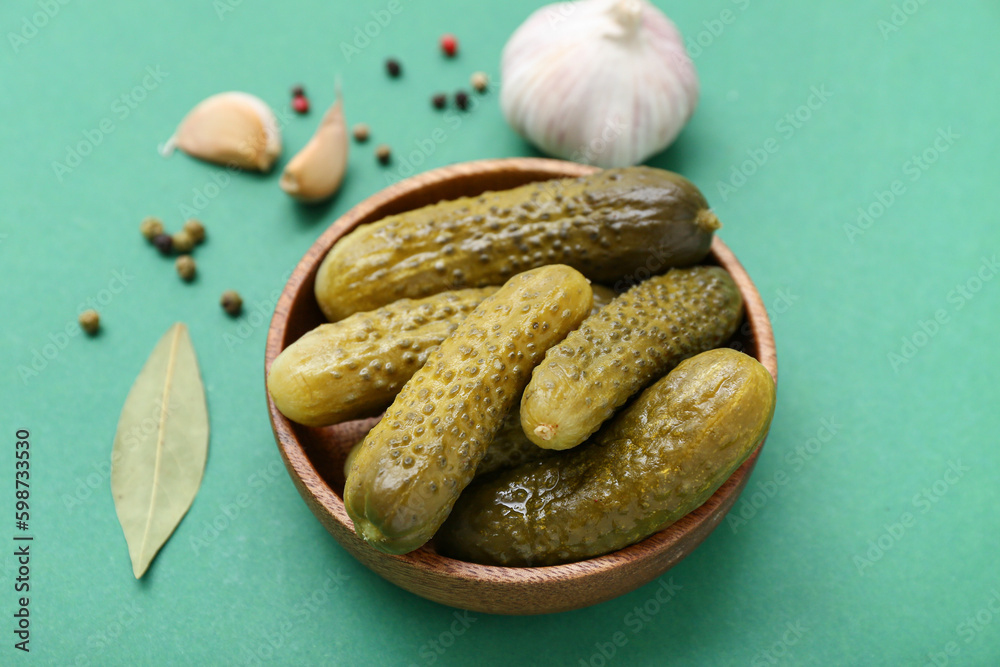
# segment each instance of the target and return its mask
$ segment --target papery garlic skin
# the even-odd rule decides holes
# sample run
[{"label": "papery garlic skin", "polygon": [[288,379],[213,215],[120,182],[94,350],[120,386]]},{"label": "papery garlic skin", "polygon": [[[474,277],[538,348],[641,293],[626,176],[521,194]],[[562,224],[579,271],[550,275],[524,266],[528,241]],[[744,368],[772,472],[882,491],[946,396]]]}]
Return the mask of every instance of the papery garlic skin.
[{"label": "papery garlic skin", "polygon": [[670,145],[693,113],[700,92],[697,76],[678,29],[662,12],[645,0],[583,0],[549,5],[536,11],[515,31],[502,52],[501,108],[512,128],[550,155],[607,168],[637,165]]},{"label": "papery garlic skin", "polygon": [[269,106],[258,97],[242,92],[234,91],[213,95],[195,106],[184,118],[171,138],[161,147],[160,152],[166,156],[177,148],[194,157],[215,163],[250,170],[269,171],[282,151],[280,130],[276,116]]}]

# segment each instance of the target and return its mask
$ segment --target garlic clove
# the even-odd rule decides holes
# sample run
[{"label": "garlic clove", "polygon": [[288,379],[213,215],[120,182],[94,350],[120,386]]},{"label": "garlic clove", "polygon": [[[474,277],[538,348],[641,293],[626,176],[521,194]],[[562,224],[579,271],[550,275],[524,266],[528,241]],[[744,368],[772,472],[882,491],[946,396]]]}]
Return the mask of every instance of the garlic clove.
[{"label": "garlic clove", "polygon": [[698,97],[698,79],[679,32],[666,16],[646,0],[583,0],[546,6],[536,11],[515,31],[502,52],[501,108],[510,125],[521,135],[550,155],[605,167],[636,165],[669,146],[693,113]]},{"label": "garlic clove", "polygon": [[269,106],[258,97],[242,92],[226,92],[209,97],[194,107],[184,118],[173,135],[159,151],[166,157],[176,148],[198,159],[248,170],[269,171],[281,152],[281,137],[277,119]]},{"label": "garlic clove", "polygon": [[315,203],[329,198],[338,190],[346,171],[349,145],[341,95],[338,87],[336,102],[328,109],[315,133],[308,143],[292,159],[285,168],[280,181],[281,188],[296,200],[306,203]]}]

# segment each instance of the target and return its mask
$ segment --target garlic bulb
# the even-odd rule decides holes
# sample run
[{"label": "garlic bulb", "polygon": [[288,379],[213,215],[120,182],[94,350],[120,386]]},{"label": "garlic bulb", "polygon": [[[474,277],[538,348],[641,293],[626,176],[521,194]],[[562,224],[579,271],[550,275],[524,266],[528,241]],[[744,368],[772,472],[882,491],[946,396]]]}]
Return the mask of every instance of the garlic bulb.
[{"label": "garlic bulb", "polygon": [[279,126],[274,113],[267,104],[257,97],[243,92],[226,92],[209,97],[197,105],[184,118],[174,134],[160,149],[161,154],[168,157],[176,147],[194,157],[212,162],[249,170],[269,171],[274,162],[281,153],[281,139]]},{"label": "garlic bulb", "polygon": [[645,0],[581,0],[546,6],[536,11],[516,30],[503,50],[501,108],[512,127],[545,152],[555,156],[605,167],[619,167],[636,165],[667,147],[676,137],[696,106],[699,88],[695,69],[685,50],[680,32],[664,14]]}]

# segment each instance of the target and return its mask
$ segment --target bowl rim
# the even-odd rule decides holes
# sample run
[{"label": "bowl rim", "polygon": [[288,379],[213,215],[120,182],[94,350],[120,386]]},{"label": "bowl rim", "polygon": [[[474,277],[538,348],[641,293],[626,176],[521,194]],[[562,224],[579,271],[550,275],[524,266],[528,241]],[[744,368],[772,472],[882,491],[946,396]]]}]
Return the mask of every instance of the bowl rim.
[{"label": "bowl rim", "polygon": [[[705,534],[715,529],[727,512],[717,512],[735,488],[745,484],[763,448],[765,437],[751,455],[716,491],[706,502],[673,524],[639,542],[614,552],[578,562],[538,567],[511,567],[486,565],[453,559],[439,554],[427,545],[405,555],[386,554],[369,547],[373,557],[394,560],[420,571],[468,581],[492,581],[516,579],[573,581],[608,572],[623,564],[672,548],[686,535],[710,521],[715,521]],[[588,175],[601,170],[597,167],[544,158],[500,158],[454,164],[421,173],[394,184],[363,200],[341,216],[318,237],[295,267],[278,300],[268,329],[264,370],[265,379],[276,356],[283,349],[288,330],[287,314],[304,282],[314,279],[320,263],[334,243],[387,204],[431,186],[503,169],[545,174],[549,178],[564,178]],[[287,468],[301,494],[308,493],[312,498],[304,498],[314,513],[321,508],[335,521],[359,540],[340,496],[319,473],[293,431],[290,421],[279,412],[265,387],[265,393],[275,440]],[[757,359],[768,369],[777,384],[777,359],[773,333],[766,309],[756,287],[732,251],[717,235],[713,239],[710,255],[727,269],[740,286],[744,301],[745,317],[757,345]]]}]

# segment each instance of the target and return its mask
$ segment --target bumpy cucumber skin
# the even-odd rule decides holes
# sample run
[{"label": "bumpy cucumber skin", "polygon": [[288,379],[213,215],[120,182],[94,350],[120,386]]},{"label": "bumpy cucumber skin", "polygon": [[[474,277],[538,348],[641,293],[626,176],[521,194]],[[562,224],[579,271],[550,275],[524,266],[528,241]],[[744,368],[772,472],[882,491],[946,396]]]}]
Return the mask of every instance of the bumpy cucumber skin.
[{"label": "bumpy cucumber skin", "polygon": [[757,360],[727,348],[705,352],[686,361],[650,388],[582,447],[478,481],[468,488],[435,538],[436,550],[451,557],[484,564],[510,566],[545,566],[576,561],[609,553],[635,543],[664,528],[703,504],[756,448],[768,431],[775,405],[775,385],[769,373]]},{"label": "bumpy cucumber skin", "polygon": [[429,353],[455,330],[458,324],[499,287],[491,287],[444,293],[420,300],[401,300],[372,312],[358,313],[336,323],[320,325],[281,352],[272,365],[267,381],[268,390],[279,411],[294,422],[315,427],[376,415],[387,407],[407,380],[425,363]]},{"label": "bumpy cucumber skin", "polygon": [[[554,451],[538,447],[525,436],[521,427],[519,415],[516,409],[517,401],[515,401],[515,409],[510,412],[504,420],[502,425],[487,448],[475,472],[476,478],[501,470],[515,468],[526,463],[555,455]],[[347,477],[362,443],[358,442],[350,451],[345,460],[344,469],[345,478]]]},{"label": "bumpy cucumber skin", "polygon": [[[553,455],[554,451],[538,447],[526,437],[521,426],[519,410],[520,397],[514,401],[514,407],[508,414],[486,451],[476,470],[475,476],[479,477],[493,472],[517,467],[526,463]],[[611,302],[617,295],[611,288],[591,283],[593,294],[593,304],[590,314],[592,315]],[[354,459],[362,443],[358,442],[351,450],[345,460],[344,469],[345,479],[353,463]],[[393,333],[389,332],[387,337],[392,339]]]},{"label": "bumpy cucumber skin", "polygon": [[[427,357],[485,297],[496,291],[496,287],[448,292],[418,300],[403,299],[373,312],[358,313],[338,322],[319,326],[288,347],[275,360],[267,380],[268,389],[279,411],[291,420],[308,426],[321,427],[347,420],[373,416],[388,407],[405,382],[426,362]],[[616,296],[612,289],[594,284],[592,288],[594,295],[592,315]]]},{"label": "bumpy cucumber skin", "polygon": [[555,264],[516,275],[472,312],[432,355],[426,364],[407,382],[382,419],[366,437],[356,455],[345,485],[344,503],[358,534],[374,547],[388,553],[408,553],[429,540],[447,517],[457,497],[472,479],[481,458],[527,383],[531,372],[551,345],[556,344],[585,318],[592,306],[592,291],[586,279],[570,267]]},{"label": "bumpy cucumber skin", "polygon": [[513,275],[538,266],[559,263],[572,266],[593,281],[614,285],[635,282],[673,266],[695,265],[707,255],[718,222],[698,188],[677,174],[647,167],[606,170],[587,177],[534,183],[510,190],[442,202],[361,226],[336,243],[320,266],[315,285],[316,299],[331,322],[403,298],[419,298],[447,290],[502,284]]},{"label": "bumpy cucumber skin", "polygon": [[741,296],[731,276],[721,267],[699,266],[685,269],[675,269],[639,284],[587,319],[559,345],[550,349],[545,359],[535,370],[523,397],[520,409],[522,427],[527,437],[540,447],[561,450],[579,445],[632,396],[668,372],[684,359],[722,344],[732,336],[741,321],[743,304]]}]

